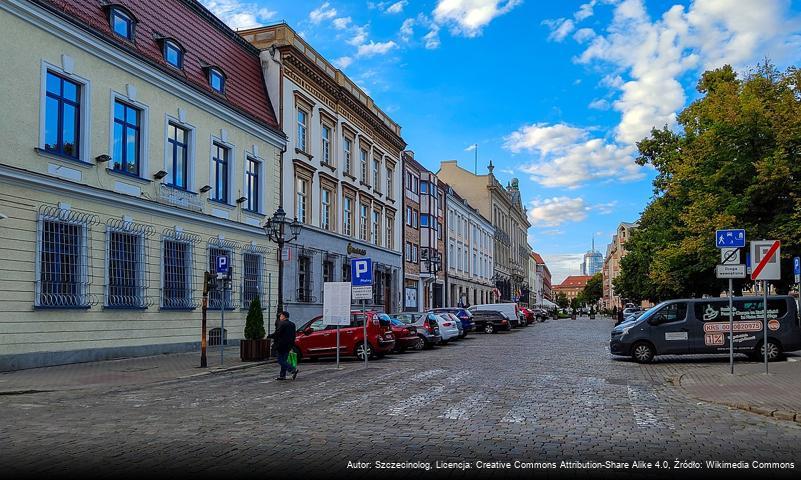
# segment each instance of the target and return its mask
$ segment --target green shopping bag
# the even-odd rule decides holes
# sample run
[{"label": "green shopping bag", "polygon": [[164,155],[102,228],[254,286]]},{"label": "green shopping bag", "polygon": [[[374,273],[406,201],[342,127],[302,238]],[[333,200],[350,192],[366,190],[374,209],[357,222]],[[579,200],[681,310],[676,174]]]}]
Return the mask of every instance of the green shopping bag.
[{"label": "green shopping bag", "polygon": [[294,350],[289,352],[287,360],[289,365],[293,368],[293,369],[297,367],[297,363],[298,363],[297,359],[297,355],[295,351]]}]

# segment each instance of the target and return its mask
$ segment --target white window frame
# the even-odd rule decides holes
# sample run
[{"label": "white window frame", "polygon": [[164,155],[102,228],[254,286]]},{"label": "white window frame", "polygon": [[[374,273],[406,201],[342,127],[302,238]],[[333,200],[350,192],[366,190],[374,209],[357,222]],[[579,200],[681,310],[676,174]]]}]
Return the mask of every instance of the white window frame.
[{"label": "white window frame", "polygon": [[169,114],[165,114],[163,137],[164,148],[163,169],[167,172],[169,178],[172,167],[172,151],[167,140],[169,133],[169,125],[172,123],[186,130],[188,138],[187,145],[187,183],[186,190],[191,193],[196,193],[196,185],[195,172],[196,168],[195,155],[197,139],[195,126],[179,119]]},{"label": "white window frame", "polygon": [[[259,162],[259,186],[258,211],[254,212],[243,208],[246,213],[257,214],[263,214],[265,211],[266,183],[265,160],[254,153],[255,152],[243,149],[243,167],[241,171],[242,174],[243,196],[249,198],[250,193],[247,188],[247,166],[249,158]],[[229,178],[234,176],[229,174]]]},{"label": "white window frame", "polygon": [[[149,106],[131,98],[127,95],[111,90],[110,96],[108,149],[109,155],[113,155],[114,147],[115,104],[118,101],[126,103],[140,110],[140,116],[139,137],[140,159],[139,178],[145,180],[149,180],[148,176],[150,172],[149,158],[150,156],[149,139],[150,113]],[[109,166],[107,170],[113,170]]]},{"label": "white window frame", "polygon": [[[40,90],[39,135],[38,148],[47,154],[69,161],[76,161],[92,165],[96,165],[91,160],[91,153],[93,149],[91,143],[91,117],[93,112],[91,108],[92,88],[90,80],[46,61],[42,59],[40,75]],[[79,155],[77,159],[73,159],[45,152],[46,109],[47,87],[47,75],[48,69],[80,85],[80,110]]]},{"label": "white window frame", "polygon": [[212,200],[216,203],[225,205],[234,206],[235,198],[234,192],[236,192],[234,179],[235,179],[234,171],[237,171],[235,159],[236,159],[236,152],[235,145],[227,141],[225,141],[219,136],[211,135],[209,141],[209,177],[208,185],[212,187],[212,191],[209,194],[208,198],[216,197],[216,183],[214,159],[215,143],[216,143],[228,149],[228,173],[227,177],[228,181],[228,199],[226,203],[218,200]]}]

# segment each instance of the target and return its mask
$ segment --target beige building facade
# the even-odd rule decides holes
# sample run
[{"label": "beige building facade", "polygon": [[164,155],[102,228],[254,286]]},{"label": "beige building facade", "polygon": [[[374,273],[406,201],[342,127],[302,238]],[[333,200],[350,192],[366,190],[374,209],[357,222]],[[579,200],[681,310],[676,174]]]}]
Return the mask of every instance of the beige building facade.
[{"label": "beige building facade", "polygon": [[490,220],[494,229],[493,250],[493,260],[494,270],[491,278],[496,290],[492,301],[518,302],[528,282],[529,255],[530,249],[527,243],[527,230],[531,226],[521,199],[518,180],[514,178],[505,188],[494,175],[492,162],[488,167],[488,174],[478,175],[459,167],[456,160],[441,162],[440,170],[437,174],[441,180],[449,184],[466,200],[477,209],[486,219]]},{"label": "beige building facade", "polygon": [[[101,1],[69,1],[66,10],[45,9],[33,2],[11,0],[0,4],[0,29],[3,33],[1,83],[0,103],[4,108],[0,131],[0,214],[0,227],[0,370],[189,350],[199,347],[203,272],[212,269],[218,256],[227,256],[233,268],[232,291],[211,295],[209,317],[210,343],[242,338],[247,306],[257,297],[265,308],[276,301],[276,256],[261,227],[265,213],[278,207],[280,153],[286,140],[278,127],[261,76],[258,53],[196,2],[172,2],[176,19],[193,27],[191,37],[143,1],[124,8]],[[129,30],[122,30],[111,21],[118,17],[129,20]],[[219,309],[226,309],[224,333],[220,331]],[[196,41],[200,36],[209,39],[217,48]]]},{"label": "beige building facade", "polygon": [[618,310],[624,307],[624,301],[620,296],[615,293],[613,282],[616,277],[620,274],[620,265],[621,259],[626,255],[625,245],[630,237],[632,231],[636,228],[637,224],[633,223],[622,222],[619,225],[610,243],[608,245],[602,271],[603,273],[603,294],[602,303],[604,308],[610,309],[617,308]]}]

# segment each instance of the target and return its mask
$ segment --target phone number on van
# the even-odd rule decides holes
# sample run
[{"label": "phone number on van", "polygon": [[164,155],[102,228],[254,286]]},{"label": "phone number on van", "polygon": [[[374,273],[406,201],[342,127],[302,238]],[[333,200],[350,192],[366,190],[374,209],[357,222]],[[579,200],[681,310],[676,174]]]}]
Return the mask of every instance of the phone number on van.
[{"label": "phone number on van", "polygon": [[[742,332],[761,331],[763,327],[762,321],[734,321],[734,332]],[[711,322],[704,324],[704,332],[708,333],[729,332],[729,322]]]}]

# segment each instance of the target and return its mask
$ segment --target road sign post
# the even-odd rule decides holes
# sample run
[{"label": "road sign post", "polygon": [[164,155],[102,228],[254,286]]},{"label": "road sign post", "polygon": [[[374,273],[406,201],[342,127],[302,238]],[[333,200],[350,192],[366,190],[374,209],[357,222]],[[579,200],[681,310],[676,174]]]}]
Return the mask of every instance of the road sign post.
[{"label": "road sign post", "polygon": [[225,301],[227,286],[230,279],[231,271],[229,259],[227,255],[221,255],[216,258],[216,265],[217,279],[219,283],[220,301],[221,329],[220,327],[220,365],[224,365],[224,354],[225,334],[224,321]]},{"label": "road sign post", "polygon": [[356,258],[351,260],[351,278],[353,299],[359,299],[361,303],[361,309],[363,325],[364,342],[363,351],[365,366],[366,369],[368,365],[368,341],[367,332],[366,301],[372,298],[372,262],[370,258]]},{"label": "road sign post", "polygon": [[340,325],[350,325],[351,286],[351,282],[325,282],[323,292],[323,323],[326,325],[336,325],[336,368],[340,369]]},{"label": "road sign post", "polygon": [[768,359],[768,320],[767,289],[768,287],[767,280],[781,280],[781,248],[779,240],[771,240],[769,241],[752,241],[750,247],[751,260],[754,265],[751,275],[751,279],[755,281],[762,280],[763,290],[763,309],[764,313],[763,318],[763,349],[764,355],[765,373],[769,374]]},{"label": "road sign post", "polygon": [[734,314],[733,307],[733,278],[746,278],[746,265],[740,264],[740,249],[745,247],[746,238],[744,229],[729,229],[727,230],[717,230],[715,236],[715,246],[721,250],[721,265],[717,265],[716,274],[717,278],[721,279],[726,278],[728,280],[729,318],[729,332],[730,373],[734,375],[733,338],[734,334],[733,323]]}]

